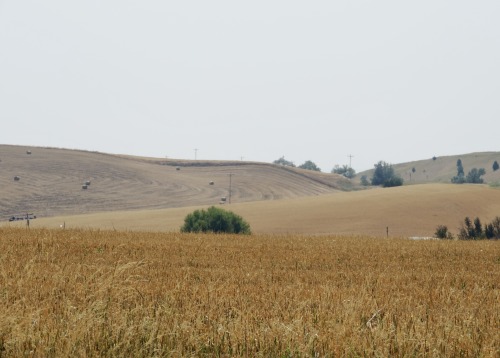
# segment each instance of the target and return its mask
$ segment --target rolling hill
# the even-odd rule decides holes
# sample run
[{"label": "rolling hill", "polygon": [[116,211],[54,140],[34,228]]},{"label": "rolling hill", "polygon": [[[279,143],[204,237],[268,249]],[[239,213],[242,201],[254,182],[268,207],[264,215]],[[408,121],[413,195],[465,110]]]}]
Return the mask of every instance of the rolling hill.
[{"label": "rolling hill", "polygon": [[[423,184],[415,176],[410,185],[394,188],[361,190],[347,179],[337,175],[321,173],[263,163],[244,162],[180,161],[157,158],[145,158],[61,149],[0,146],[0,213],[3,225],[22,226],[24,222],[7,222],[10,216],[31,212],[39,217],[31,222],[31,227],[54,227],[112,229],[140,231],[178,231],[186,214],[196,209],[219,204],[222,197],[226,197],[226,207],[247,219],[255,233],[322,235],[330,234],[384,236],[388,227],[390,236],[432,236],[437,225],[447,225],[455,234],[465,216],[481,218],[485,223],[500,215],[500,190],[490,185],[459,185],[429,182],[443,180],[452,173],[458,157],[462,158],[466,172],[471,165],[481,167],[495,157],[495,153],[463,155],[395,165],[396,171],[404,173],[414,167],[427,175]],[[91,183],[87,189],[82,189],[82,184],[89,179]],[[495,181],[498,173],[488,173],[491,181]],[[231,177],[231,203],[229,206],[229,181]],[[13,176],[20,176],[16,182]]]},{"label": "rolling hill", "polygon": [[[457,174],[457,169],[456,164],[458,159],[461,159],[466,174],[473,168],[484,168],[487,174],[483,176],[485,183],[500,184],[500,170],[493,171],[492,167],[495,160],[500,164],[500,152],[482,152],[480,153],[475,153],[438,157],[405,163],[393,164],[394,171],[404,179],[405,184],[440,183],[450,183],[452,177]],[[358,183],[362,175],[366,175],[369,179],[373,174],[373,170],[360,172],[354,180]]]},{"label": "rolling hill", "polygon": [[[270,200],[319,195],[352,188],[351,182],[342,176],[284,167],[264,163],[242,162],[179,161],[112,155],[94,152],[62,149],[0,145],[0,220],[6,220],[12,216],[29,212],[41,217],[45,217],[96,212],[153,209],[218,204],[223,196],[234,203],[239,202]],[[88,189],[81,189],[86,180],[90,182]],[[232,195],[229,199],[230,183]]]}]

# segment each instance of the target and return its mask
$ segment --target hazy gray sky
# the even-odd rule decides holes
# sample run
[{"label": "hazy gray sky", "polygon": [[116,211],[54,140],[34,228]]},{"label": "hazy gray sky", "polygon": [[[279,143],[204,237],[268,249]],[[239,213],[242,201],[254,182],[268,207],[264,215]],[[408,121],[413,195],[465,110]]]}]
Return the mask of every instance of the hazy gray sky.
[{"label": "hazy gray sky", "polygon": [[198,159],[239,159],[269,162],[283,156],[299,165],[308,160],[314,161],[324,171],[330,171],[335,164],[347,164],[352,153],[352,167],[358,171],[371,168],[379,160],[395,163],[446,155],[500,150],[500,1],[269,1],[204,1],[50,0],[44,1],[0,0],[0,143],[60,147],[161,157],[194,159],[196,147]]}]

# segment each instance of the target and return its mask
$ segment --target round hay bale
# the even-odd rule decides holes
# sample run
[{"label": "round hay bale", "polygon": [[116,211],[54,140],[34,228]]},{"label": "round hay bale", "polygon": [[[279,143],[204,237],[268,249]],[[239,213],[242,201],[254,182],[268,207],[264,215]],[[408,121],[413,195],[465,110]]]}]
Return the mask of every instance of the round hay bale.
[{"label": "round hay bale", "polygon": [[88,189],[88,186],[86,185],[82,185],[82,189],[84,190]]},{"label": "round hay bale", "polygon": [[20,177],[18,176],[14,176],[14,181],[19,181],[20,179]]}]

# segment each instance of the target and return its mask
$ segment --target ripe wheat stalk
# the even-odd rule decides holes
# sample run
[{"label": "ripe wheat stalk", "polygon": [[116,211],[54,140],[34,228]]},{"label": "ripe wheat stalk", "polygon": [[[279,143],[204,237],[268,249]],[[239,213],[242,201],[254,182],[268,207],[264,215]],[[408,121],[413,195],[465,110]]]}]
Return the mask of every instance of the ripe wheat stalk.
[{"label": "ripe wheat stalk", "polygon": [[424,241],[327,236],[323,237],[254,235],[245,237],[234,236],[77,230],[33,230],[2,228],[0,234],[0,357],[36,356],[310,356],[475,356],[496,357],[500,356],[500,246],[498,242]]}]

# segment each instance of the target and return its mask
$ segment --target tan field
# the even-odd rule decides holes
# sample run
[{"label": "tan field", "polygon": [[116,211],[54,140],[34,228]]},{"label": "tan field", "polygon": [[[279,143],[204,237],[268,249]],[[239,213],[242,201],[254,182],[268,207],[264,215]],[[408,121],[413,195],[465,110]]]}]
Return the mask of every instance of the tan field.
[{"label": "tan field", "polygon": [[[492,220],[496,216],[500,216],[500,190],[481,185],[426,184],[384,189],[376,189],[352,192],[340,192],[311,197],[270,201],[260,201],[227,205],[224,207],[240,215],[249,222],[254,233],[293,234],[329,234],[386,236],[388,226],[390,236],[433,236],[437,225],[447,225],[451,232],[456,233],[465,216],[480,217],[483,222]],[[31,227],[57,228],[64,224],[66,228],[91,228],[152,231],[179,231],[185,216],[198,207],[153,210],[109,212],[47,218],[39,218],[30,222]],[[6,225],[22,227],[25,222],[14,222]]]}]

